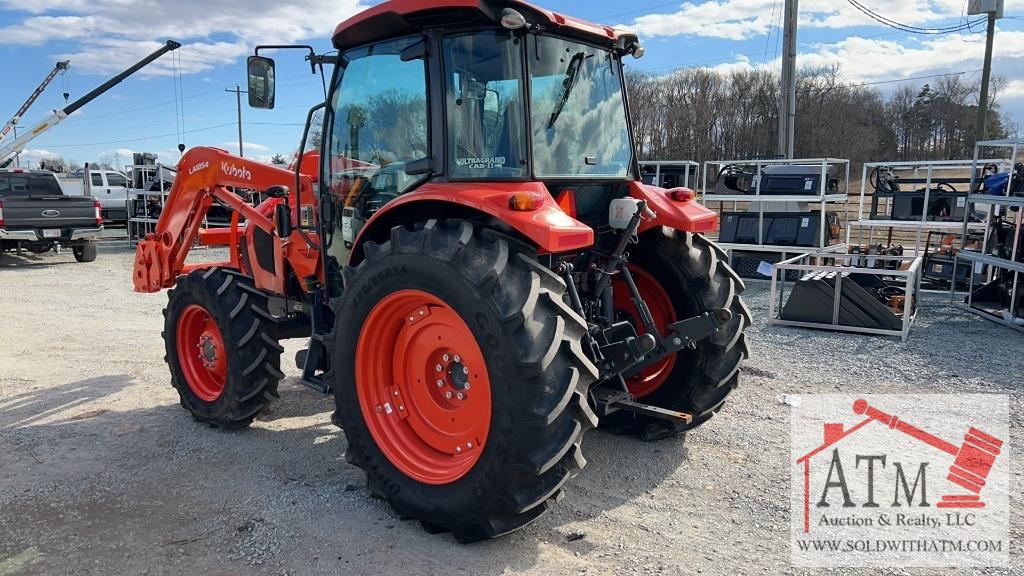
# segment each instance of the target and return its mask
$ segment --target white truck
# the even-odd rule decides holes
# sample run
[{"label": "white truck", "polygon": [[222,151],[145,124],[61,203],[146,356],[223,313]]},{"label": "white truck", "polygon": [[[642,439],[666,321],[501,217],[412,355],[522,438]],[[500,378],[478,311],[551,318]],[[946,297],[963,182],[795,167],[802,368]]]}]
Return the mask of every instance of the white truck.
[{"label": "white truck", "polygon": [[99,169],[85,169],[72,172],[58,177],[66,195],[73,196],[92,196],[99,201],[104,222],[121,223],[128,219],[129,180],[123,173],[111,170]]}]

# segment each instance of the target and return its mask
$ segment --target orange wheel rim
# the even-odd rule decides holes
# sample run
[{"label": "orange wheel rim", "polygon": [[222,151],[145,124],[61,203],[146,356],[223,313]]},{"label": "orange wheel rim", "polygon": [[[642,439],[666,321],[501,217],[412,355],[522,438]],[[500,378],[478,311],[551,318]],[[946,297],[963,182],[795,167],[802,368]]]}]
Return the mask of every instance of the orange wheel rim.
[{"label": "orange wheel rim", "polygon": [[208,402],[215,401],[223,392],[226,380],[227,369],[226,350],[221,332],[211,314],[201,305],[191,304],[181,312],[176,329],[176,344],[178,359],[187,384],[194,394],[202,400]]},{"label": "orange wheel rim", "polygon": [[389,295],[373,306],[361,330],[356,349],[355,385],[361,412],[373,439],[389,461],[405,475],[425,484],[446,484],[462,478],[477,462],[486,443],[491,417],[491,389],[483,354],[472,332],[458,313],[438,297],[420,290],[402,290]]},{"label": "orange wheel rim", "polygon": [[[668,326],[676,321],[675,311],[670,298],[661,285],[656,279],[643,269],[630,264],[629,269],[640,295],[647,305],[657,329],[662,335],[666,333]],[[627,387],[634,396],[641,397],[652,394],[666,381],[676,362],[676,354],[671,354],[627,379]],[[621,276],[616,276],[613,283],[613,297],[615,310],[620,319],[625,319],[631,322],[640,336],[646,333],[640,314],[632,300],[628,286]]]}]

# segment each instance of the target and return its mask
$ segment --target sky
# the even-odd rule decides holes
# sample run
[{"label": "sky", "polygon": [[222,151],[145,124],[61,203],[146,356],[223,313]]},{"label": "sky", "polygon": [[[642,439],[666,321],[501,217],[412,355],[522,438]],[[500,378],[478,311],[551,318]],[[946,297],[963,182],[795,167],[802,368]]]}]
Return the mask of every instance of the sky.
[{"label": "sky", "polygon": [[[320,51],[330,50],[330,36],[336,23],[377,2],[359,0],[0,0],[0,122],[6,122],[58,60],[71,59],[70,71],[55,80],[21,122],[22,129],[42,119],[49,110],[63,107],[65,90],[73,100],[152,51],[167,39],[178,40],[184,47],[133,76],[31,143],[21,159],[24,163],[55,155],[80,163],[106,160],[120,167],[130,162],[131,152],[157,152],[162,163],[177,163],[177,144],[215,146],[238,152],[236,94],[225,91],[245,82],[244,61],[257,44],[308,43]],[[538,4],[555,11],[637,32],[648,48],[643,59],[626,61],[630,67],[662,75],[684,67],[779,69],[783,0],[637,0],[627,3],[609,0],[534,0]],[[971,82],[980,78],[984,47],[984,25],[974,26],[974,30],[940,35],[912,35],[879,24],[858,11],[848,0],[804,0],[799,14],[798,65],[839,65],[846,82],[871,84],[886,92],[904,84],[919,86],[940,74],[961,73]],[[298,145],[307,109],[324,99],[319,77],[312,75],[299,50],[277,54],[277,108],[272,111],[249,109],[242,94],[243,144],[245,156],[265,160],[277,152],[289,157]],[[998,21],[992,73],[1005,81],[997,102],[1017,123],[1024,123],[1024,0],[1005,0],[1005,18]],[[863,5],[897,22],[918,27],[942,28],[963,22],[967,0],[858,0]]]}]

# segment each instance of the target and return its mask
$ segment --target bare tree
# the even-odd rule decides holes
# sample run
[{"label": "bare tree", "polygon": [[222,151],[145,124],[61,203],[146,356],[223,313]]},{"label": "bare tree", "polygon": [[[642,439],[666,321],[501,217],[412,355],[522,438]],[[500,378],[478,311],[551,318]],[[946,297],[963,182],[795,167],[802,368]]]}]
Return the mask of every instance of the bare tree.
[{"label": "bare tree", "polygon": [[[838,66],[803,69],[798,75],[796,142],[797,157],[848,157],[855,166],[867,161],[969,158],[973,147],[978,87],[953,74],[919,87],[904,85],[887,94],[873,87],[845,82]],[[772,72],[761,70],[742,70],[725,73],[707,69],[683,69],[667,75],[656,76],[630,70],[627,76],[637,149],[642,159],[707,161],[776,156],[780,78]],[[1008,134],[1007,124],[994,97],[988,125],[988,138],[1002,138]]]}]

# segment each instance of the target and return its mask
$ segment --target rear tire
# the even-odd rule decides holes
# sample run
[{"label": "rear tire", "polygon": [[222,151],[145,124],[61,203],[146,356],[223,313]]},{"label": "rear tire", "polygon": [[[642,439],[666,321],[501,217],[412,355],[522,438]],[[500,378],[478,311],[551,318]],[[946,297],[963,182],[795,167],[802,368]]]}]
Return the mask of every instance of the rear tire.
[{"label": "rear tire", "polygon": [[670,371],[655,388],[646,385],[643,393],[637,395],[643,402],[692,414],[694,418],[689,425],[674,424],[645,416],[616,413],[608,420],[608,424],[633,427],[643,439],[656,439],[676,435],[700,425],[709,420],[722,406],[739,381],[740,363],[750,355],[744,332],[752,323],[750,313],[740,295],[745,287],[742,281],[728,265],[726,256],[718,246],[701,235],[665,228],[651,231],[641,237],[639,247],[633,251],[630,264],[640,268],[658,283],[671,303],[676,320],[683,320],[717,308],[728,308],[733,314],[732,319],[711,336],[697,343],[694,349],[684,349],[677,354]]},{"label": "rear tire", "polygon": [[72,247],[73,254],[77,262],[92,262],[96,260],[97,256],[97,246],[96,242],[90,241]]},{"label": "rear tire", "polygon": [[[583,434],[598,421],[587,401],[588,386],[596,379],[596,369],[580,347],[586,324],[562,302],[565,285],[561,279],[500,235],[463,222],[445,223],[431,221],[416,231],[396,226],[387,242],[366,244],[364,262],[344,271],[345,291],[336,308],[335,345],[330,380],[338,406],[333,420],[343,426],[348,444],[346,459],[366,471],[368,485],[383,494],[401,518],[418,520],[429,532],[451,531],[456,539],[465,543],[490,538],[521,528],[541,515],[566,481],[586,465],[579,448]],[[485,426],[472,454],[452,454],[441,442],[427,443],[428,435],[417,436],[412,422],[425,421],[443,431],[449,423],[429,421],[434,409],[428,400],[435,391],[434,357],[461,348],[473,386],[466,394],[484,393],[486,401],[464,415],[453,408],[450,414]],[[417,316],[439,322],[446,317],[454,336],[437,341],[423,328],[413,328]],[[373,382],[379,382],[403,401],[401,418],[398,406],[382,406],[386,397],[373,397]],[[390,305],[412,294],[428,304],[405,300],[392,320],[380,322]],[[389,366],[393,364],[411,375],[426,373],[428,382],[394,376]],[[398,337],[383,340],[378,327],[391,327]],[[424,350],[425,368],[407,359]],[[421,468],[407,457],[411,454],[434,466]],[[483,358],[482,372],[471,360]]]},{"label": "rear tire", "polygon": [[283,374],[280,370],[280,355],[284,351],[275,338],[273,320],[267,310],[267,296],[253,286],[250,279],[235,272],[214,267],[179,277],[175,287],[168,292],[169,302],[165,311],[165,361],[169,364],[173,386],[179,393],[181,404],[199,421],[226,429],[244,429],[277,395],[277,386]]}]

